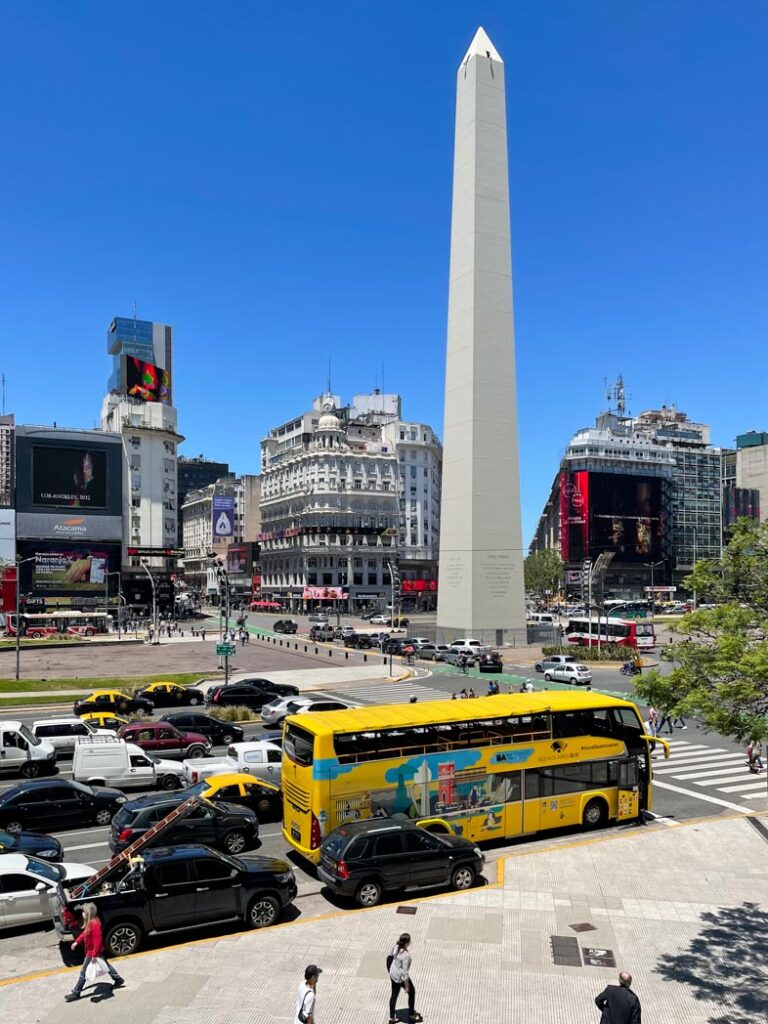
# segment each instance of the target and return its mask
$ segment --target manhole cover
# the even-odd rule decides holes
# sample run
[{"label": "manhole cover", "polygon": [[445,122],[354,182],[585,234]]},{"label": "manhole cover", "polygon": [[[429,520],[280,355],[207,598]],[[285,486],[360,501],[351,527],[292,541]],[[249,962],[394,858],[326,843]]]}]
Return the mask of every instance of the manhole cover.
[{"label": "manhole cover", "polygon": [[550,941],[553,961],[556,965],[581,967],[582,964],[580,951],[577,939],[571,936],[562,936],[552,935]]},{"label": "manhole cover", "polygon": [[596,927],[587,922],[583,922],[579,923],[571,924],[568,926],[573,930],[577,932],[586,932],[592,930],[597,930]]},{"label": "manhole cover", "polygon": [[413,906],[399,906],[396,911],[397,914],[415,915],[417,911],[417,907]]},{"label": "manhole cover", "polygon": [[585,965],[605,967],[616,967],[616,961],[613,950],[596,948],[584,947],[583,951],[583,956]]}]

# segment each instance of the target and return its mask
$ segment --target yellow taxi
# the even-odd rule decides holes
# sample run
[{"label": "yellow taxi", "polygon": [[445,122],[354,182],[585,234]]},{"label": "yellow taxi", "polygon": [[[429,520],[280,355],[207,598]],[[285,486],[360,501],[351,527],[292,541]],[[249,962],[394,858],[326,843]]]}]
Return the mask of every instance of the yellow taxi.
[{"label": "yellow taxi", "polygon": [[128,720],[119,716],[106,712],[88,712],[80,716],[82,720],[90,723],[98,729],[107,729],[116,731],[122,726],[128,724]]},{"label": "yellow taxi", "polygon": [[151,713],[154,707],[153,703],[150,699],[140,696],[130,696],[118,690],[97,690],[84,698],[74,702],[74,714],[79,715],[89,712],[107,711],[124,716],[131,713]]},{"label": "yellow taxi", "polygon": [[203,691],[190,687],[184,686],[172,681],[154,681],[138,692],[137,696],[149,700],[154,706],[161,707],[193,706],[202,705],[205,699]]},{"label": "yellow taxi", "polygon": [[255,812],[260,822],[267,820],[276,821],[282,819],[282,792],[278,786],[243,773],[225,773],[204,779],[186,791],[190,795],[194,793],[216,802],[220,801],[247,806]]}]

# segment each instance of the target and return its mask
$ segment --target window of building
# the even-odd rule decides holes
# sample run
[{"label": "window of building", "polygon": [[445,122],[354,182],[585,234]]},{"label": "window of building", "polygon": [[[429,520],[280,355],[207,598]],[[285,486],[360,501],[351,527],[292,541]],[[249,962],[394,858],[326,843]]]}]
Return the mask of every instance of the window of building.
[{"label": "window of building", "polygon": [[328,586],[332,585],[333,581],[333,574],[329,572],[322,573],[322,583],[324,586]]},{"label": "window of building", "polygon": [[138,436],[131,436],[130,439],[131,446],[135,449],[140,448],[141,442],[141,438]]},{"label": "window of building", "polygon": [[363,573],[353,573],[353,584],[358,586],[362,585],[363,581]]},{"label": "window of building", "polygon": [[141,456],[136,454],[132,454],[130,462],[132,470],[137,470],[141,468]]},{"label": "window of building", "polygon": [[369,569],[375,569],[377,565],[377,563],[375,559],[369,559],[367,564]]},{"label": "window of building", "polygon": [[313,585],[317,585],[317,572],[307,572],[307,585],[311,586]]},{"label": "window of building", "polygon": [[353,559],[353,564],[355,568],[362,568],[362,558],[357,557]]}]

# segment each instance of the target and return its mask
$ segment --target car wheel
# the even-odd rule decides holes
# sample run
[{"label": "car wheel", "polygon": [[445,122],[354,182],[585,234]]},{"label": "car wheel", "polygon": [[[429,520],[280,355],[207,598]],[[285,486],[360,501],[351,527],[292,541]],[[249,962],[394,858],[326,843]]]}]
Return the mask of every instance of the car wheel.
[{"label": "car wheel", "polygon": [[16,834],[21,832],[23,827],[21,822],[16,820],[11,820],[6,823],[5,828],[10,833]]},{"label": "car wheel", "polygon": [[223,844],[226,852],[231,855],[235,855],[244,851],[246,847],[246,839],[244,833],[240,831],[230,831],[224,838]]},{"label": "car wheel", "polygon": [[196,706],[200,703],[200,699],[197,697],[191,697],[189,701],[190,706]]},{"label": "car wheel", "polygon": [[362,907],[372,907],[376,905],[380,902],[382,894],[382,887],[377,881],[371,880],[366,880],[358,888],[355,895],[356,902]]},{"label": "car wheel", "polygon": [[551,673],[547,672],[545,673],[544,674],[544,679],[549,682],[552,681],[552,677]]},{"label": "car wheel", "polygon": [[30,779],[37,777],[39,774],[40,768],[38,764],[34,762],[26,762],[21,769],[21,773],[23,777]]},{"label": "car wheel", "polygon": [[111,822],[112,816],[112,812],[107,809],[101,809],[96,812],[95,819],[97,825],[107,825]]},{"label": "car wheel", "polygon": [[200,758],[204,757],[206,752],[204,747],[203,747],[198,744],[190,747],[188,751],[186,756],[191,759],[192,758]]},{"label": "car wheel", "polygon": [[221,735],[221,743],[227,746],[234,742],[234,734],[226,732]]},{"label": "car wheel", "polygon": [[141,926],[130,922],[114,925],[107,933],[105,940],[106,949],[110,957],[115,957],[133,954],[139,947],[143,934]]},{"label": "car wheel", "polygon": [[594,799],[589,801],[585,807],[583,814],[583,825],[588,828],[596,828],[604,825],[607,820],[607,807],[604,801],[600,799]]},{"label": "car wheel", "polygon": [[273,925],[277,920],[280,914],[280,906],[278,901],[272,896],[262,896],[254,899],[248,908],[247,917],[247,923],[254,928],[261,928]]},{"label": "car wheel", "polygon": [[127,703],[121,701],[118,705],[118,711],[119,711],[123,714],[124,714],[128,711],[128,707]]},{"label": "car wheel", "polygon": [[457,866],[452,873],[451,878],[451,888],[459,890],[463,890],[471,888],[475,880],[475,871],[471,866],[465,865],[463,866]]},{"label": "car wheel", "polygon": [[164,775],[160,781],[160,788],[167,791],[175,790],[180,787],[181,783],[177,777],[173,775]]}]

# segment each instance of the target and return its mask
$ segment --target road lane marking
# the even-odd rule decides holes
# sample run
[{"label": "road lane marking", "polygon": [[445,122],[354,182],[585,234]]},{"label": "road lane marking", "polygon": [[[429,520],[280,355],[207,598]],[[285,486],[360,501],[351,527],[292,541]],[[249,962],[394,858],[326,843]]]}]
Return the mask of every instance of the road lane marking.
[{"label": "road lane marking", "polygon": [[718,798],[660,781],[654,779],[653,786],[661,789],[665,789],[674,792],[699,800],[721,806],[740,813],[745,814],[751,813],[749,808]]},{"label": "road lane marking", "polygon": [[108,846],[108,842],[100,842],[67,847],[63,847],[65,853],[68,853],[81,850]]}]

